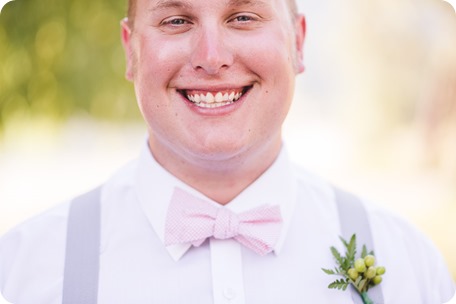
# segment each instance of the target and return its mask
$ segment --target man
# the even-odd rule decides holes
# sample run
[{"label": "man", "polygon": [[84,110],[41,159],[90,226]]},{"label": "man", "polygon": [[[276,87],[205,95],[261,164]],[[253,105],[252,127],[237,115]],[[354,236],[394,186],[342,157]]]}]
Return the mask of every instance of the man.
[{"label": "man", "polygon": [[[347,222],[347,217],[340,217],[334,188],[290,164],[281,137],[281,127],[292,100],[295,75],[303,71],[304,17],[297,14],[294,0],[134,0],[130,3],[129,16],[122,23],[122,38],[127,60],[126,78],[134,83],[138,103],[149,130],[149,138],[138,160],[126,166],[102,186],[100,198],[83,199],[93,205],[99,202],[101,206],[99,245],[96,250],[99,261],[95,270],[97,276],[95,286],[98,303],[353,303],[352,293],[327,289],[331,279],[320,268],[332,268],[335,263],[328,247],[339,246],[342,222]],[[12,230],[0,240],[0,288],[5,298],[16,304],[60,304],[84,277],[74,284],[67,283],[73,258],[84,249],[68,243],[67,232],[70,203],[66,203]],[[362,226],[362,230],[371,230],[376,257],[387,269],[382,287],[383,303],[443,303],[455,293],[453,283],[440,255],[428,241],[402,221],[371,205],[366,205],[368,225]],[[265,240],[256,237],[256,224],[266,228]],[[77,224],[84,226],[92,213],[85,212]],[[211,234],[206,237],[200,234],[209,226]],[[348,222],[362,222],[364,218],[349,218]],[[249,226],[245,234],[241,226],[245,221]],[[93,234],[90,229],[83,237],[91,239]]]}]

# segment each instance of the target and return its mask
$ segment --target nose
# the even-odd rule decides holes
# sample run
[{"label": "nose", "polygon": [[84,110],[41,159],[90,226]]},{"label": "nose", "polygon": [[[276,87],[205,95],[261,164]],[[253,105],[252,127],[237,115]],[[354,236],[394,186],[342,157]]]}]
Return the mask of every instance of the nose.
[{"label": "nose", "polygon": [[206,72],[207,74],[214,75],[227,68],[233,64],[233,55],[230,46],[226,44],[223,30],[220,30],[213,26],[207,26],[201,29],[195,42],[191,60],[192,67],[196,70],[201,70]]}]

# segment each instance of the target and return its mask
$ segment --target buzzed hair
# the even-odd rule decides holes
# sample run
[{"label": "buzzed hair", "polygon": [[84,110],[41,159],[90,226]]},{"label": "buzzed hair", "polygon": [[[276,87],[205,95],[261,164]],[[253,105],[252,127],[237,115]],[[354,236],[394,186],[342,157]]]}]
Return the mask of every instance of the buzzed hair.
[{"label": "buzzed hair", "polygon": [[136,9],[136,0],[128,0],[128,4],[127,11],[128,22],[131,28],[133,25],[134,17]]},{"label": "buzzed hair", "polygon": [[[137,0],[128,0],[128,6],[127,11],[128,23],[131,29],[132,28],[133,28],[136,9],[136,4]],[[287,3],[289,8],[290,14],[290,15],[293,19],[297,14],[298,12],[296,0],[286,0]]]}]

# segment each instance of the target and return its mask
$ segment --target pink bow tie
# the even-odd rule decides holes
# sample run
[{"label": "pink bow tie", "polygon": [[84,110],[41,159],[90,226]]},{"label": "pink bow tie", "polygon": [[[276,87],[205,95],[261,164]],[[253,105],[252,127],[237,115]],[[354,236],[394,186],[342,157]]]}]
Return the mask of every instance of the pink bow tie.
[{"label": "pink bow tie", "polygon": [[206,201],[200,199],[178,188],[175,188],[168,211],[165,229],[165,246],[182,243],[190,243],[198,248],[207,238],[212,237],[216,239],[227,239],[232,238],[260,255],[264,255],[272,251],[279,237],[282,223],[280,208],[277,206],[270,207],[265,205],[239,214],[237,214],[224,207],[217,207]]}]

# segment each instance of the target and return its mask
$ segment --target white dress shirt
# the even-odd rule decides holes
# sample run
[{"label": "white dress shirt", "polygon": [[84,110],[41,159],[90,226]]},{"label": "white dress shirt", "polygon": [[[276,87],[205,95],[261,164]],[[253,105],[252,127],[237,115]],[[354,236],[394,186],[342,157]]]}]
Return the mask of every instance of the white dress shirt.
[{"label": "white dress shirt", "polygon": [[[101,197],[101,244],[98,304],[139,304],[154,303],[181,304],[185,303],[206,304],[235,304],[352,303],[350,292],[327,289],[328,284],[338,277],[324,274],[321,268],[332,268],[336,265],[329,249],[333,245],[343,250],[339,239],[340,231],[338,214],[332,187],[325,182],[297,168],[289,162],[287,152],[283,149],[274,164],[250,186],[226,206],[234,212],[241,212],[263,204],[280,205],[284,223],[279,241],[273,252],[265,256],[260,256],[233,240],[220,240],[210,239],[198,247],[183,245],[164,246],[164,230],[167,207],[176,186],[204,199],[210,200],[170,174],[155,161],[145,146],[140,157],[122,169],[103,185]],[[16,304],[61,304],[67,214],[70,203],[66,202],[16,227],[0,239],[0,291],[9,302]],[[371,204],[366,204],[373,235],[377,260],[387,269],[382,284],[385,304],[399,303],[430,304],[447,302],[454,293],[454,284],[441,256],[427,239],[402,220]]]}]

